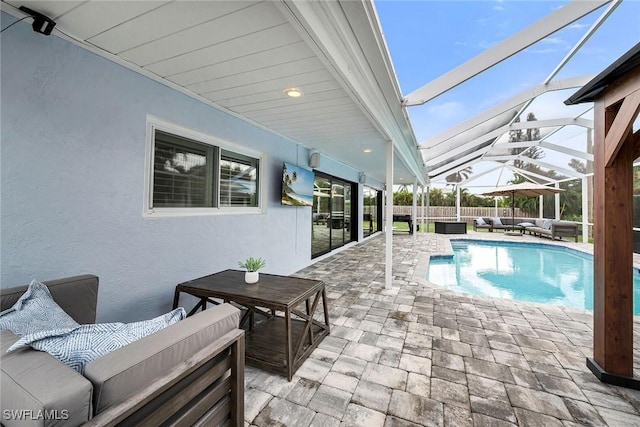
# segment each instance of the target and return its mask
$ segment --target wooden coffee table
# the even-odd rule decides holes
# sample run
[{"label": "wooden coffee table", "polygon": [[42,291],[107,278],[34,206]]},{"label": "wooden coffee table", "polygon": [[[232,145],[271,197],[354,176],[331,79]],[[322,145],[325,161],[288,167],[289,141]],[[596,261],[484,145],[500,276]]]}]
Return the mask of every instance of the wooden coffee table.
[{"label": "wooden coffee table", "polygon": [[[201,299],[188,315],[194,314],[199,309],[206,309],[207,303],[220,304],[220,300],[231,303],[241,309],[243,314],[239,325],[247,331],[245,339],[246,347],[245,356],[247,364],[284,375],[291,381],[293,374],[330,331],[327,301],[324,283],[320,281],[279,275],[261,274],[258,283],[249,285],[244,282],[244,271],[226,270],[221,272],[179,284],[175,289],[174,308],[178,306],[180,292],[188,293]],[[324,313],[320,320],[313,317],[321,299]]]}]

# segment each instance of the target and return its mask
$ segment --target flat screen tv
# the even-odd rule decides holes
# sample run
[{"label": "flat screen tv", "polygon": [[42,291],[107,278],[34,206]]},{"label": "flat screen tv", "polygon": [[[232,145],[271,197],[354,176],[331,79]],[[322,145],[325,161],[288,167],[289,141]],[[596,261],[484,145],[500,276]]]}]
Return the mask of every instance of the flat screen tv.
[{"label": "flat screen tv", "polygon": [[284,205],[295,206],[313,206],[313,195],[314,173],[311,171],[285,162],[283,166],[282,193],[281,203]]}]

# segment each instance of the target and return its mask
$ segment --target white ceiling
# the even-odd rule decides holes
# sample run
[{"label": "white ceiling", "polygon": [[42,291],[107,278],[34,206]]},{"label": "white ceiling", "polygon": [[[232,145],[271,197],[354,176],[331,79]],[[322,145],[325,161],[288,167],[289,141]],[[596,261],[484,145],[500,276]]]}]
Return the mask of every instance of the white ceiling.
[{"label": "white ceiling", "polygon": [[[282,1],[41,1],[8,0],[16,8],[23,5],[48,16],[58,23],[55,29],[85,46],[194,96],[223,108],[353,167],[380,181],[385,178],[385,140],[393,139],[400,155],[395,163],[395,183],[412,182],[416,170],[421,171],[422,162],[410,124],[400,105],[401,97],[393,73],[383,66],[390,60],[378,40],[377,20],[366,2],[310,2],[300,5]],[[285,96],[284,88],[299,87],[305,95],[296,99]],[[355,63],[350,64],[340,57],[332,57],[332,52],[346,52]],[[376,51],[363,53],[367,46],[361,47],[363,36]],[[18,16],[20,12],[3,4],[3,10]],[[332,14],[333,20],[322,19],[323,15]],[[364,148],[372,148],[371,154],[363,153]],[[352,22],[354,16],[361,22]]]}]

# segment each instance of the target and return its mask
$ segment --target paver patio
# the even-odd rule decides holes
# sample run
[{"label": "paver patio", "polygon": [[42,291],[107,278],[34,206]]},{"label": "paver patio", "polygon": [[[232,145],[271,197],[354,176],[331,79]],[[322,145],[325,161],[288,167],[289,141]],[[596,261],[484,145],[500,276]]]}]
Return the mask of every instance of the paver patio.
[{"label": "paver patio", "polygon": [[[392,289],[384,289],[384,236],[378,236],[319,261],[296,274],[322,280],[326,283],[330,307],[331,332],[291,380],[250,367],[246,368],[246,425],[303,427],[358,426],[530,426],[640,426],[640,392],[600,383],[585,365],[585,357],[592,355],[592,314],[588,311],[554,306],[480,297],[451,292],[430,284],[424,279],[429,254],[449,252],[448,235],[418,234],[415,243],[411,235],[394,235],[394,277]],[[501,233],[469,233],[466,238],[505,239]],[[547,240],[525,236],[511,238],[551,243]],[[640,368],[640,350],[635,346],[635,366]]]}]

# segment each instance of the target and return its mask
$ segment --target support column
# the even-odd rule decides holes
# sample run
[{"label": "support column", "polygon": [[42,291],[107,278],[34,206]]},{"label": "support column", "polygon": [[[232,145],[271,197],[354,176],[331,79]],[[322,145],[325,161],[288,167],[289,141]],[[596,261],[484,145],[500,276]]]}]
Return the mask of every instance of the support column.
[{"label": "support column", "polygon": [[386,164],[386,186],[385,227],[385,288],[392,288],[392,268],[393,234],[393,182],[394,170],[393,166],[394,156],[394,146],[393,141],[387,141]]},{"label": "support column", "polygon": [[582,186],[582,239],[583,243],[587,243],[589,234],[588,231],[588,218],[589,214],[588,193],[588,178],[584,176],[581,180]]},{"label": "support column", "polygon": [[[595,101],[594,158],[594,359],[587,359],[587,365],[602,382],[640,389],[640,381],[633,378],[633,344],[632,209],[634,144],[627,138],[616,138],[616,129],[613,125],[618,112],[615,106],[608,107],[602,98]],[[617,153],[611,149],[615,144],[619,147]],[[608,138],[610,132],[614,138]]]},{"label": "support column", "polygon": [[425,215],[426,219],[426,227],[423,231],[428,232],[429,226],[430,203],[430,188],[428,185],[427,189],[426,200],[426,211]]},{"label": "support column", "polygon": [[[560,210],[560,193],[556,193],[554,197],[555,217],[556,220],[560,220],[560,215],[561,217]],[[555,188],[560,188],[559,184],[557,181],[555,184]]]},{"label": "support column", "polygon": [[414,177],[413,185],[412,188],[413,192],[412,209],[412,220],[413,232],[412,237],[413,243],[414,245],[416,241],[417,227],[417,194],[418,196],[417,187],[417,177]]},{"label": "support column", "polygon": [[539,217],[541,220],[544,216],[544,197],[545,196],[541,195],[539,197]]},{"label": "support column", "polygon": [[[421,187],[422,198],[421,196],[421,213],[422,211],[421,220],[421,226],[422,232],[426,232],[425,225],[425,218],[427,214],[425,210],[425,186],[423,184]],[[428,197],[428,186],[427,189],[427,195],[426,197]]]},{"label": "support column", "polygon": [[459,223],[460,219],[460,186],[458,185],[456,185],[456,219]]}]

